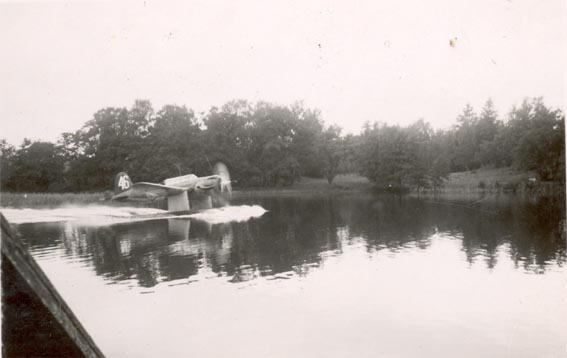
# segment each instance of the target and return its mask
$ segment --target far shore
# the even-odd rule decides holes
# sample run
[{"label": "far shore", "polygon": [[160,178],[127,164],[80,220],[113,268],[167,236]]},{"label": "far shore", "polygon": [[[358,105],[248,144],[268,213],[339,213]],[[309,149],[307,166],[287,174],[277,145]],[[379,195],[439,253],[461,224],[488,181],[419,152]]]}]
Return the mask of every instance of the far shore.
[{"label": "far shore", "polygon": [[[434,190],[430,188],[410,191],[410,195],[426,196],[430,195],[470,197],[486,195],[517,195],[538,196],[565,195],[565,188],[561,183],[547,182],[539,182],[534,173],[517,171],[509,168],[485,169],[450,174],[442,187]],[[389,192],[386,188],[380,190],[365,178],[355,174],[342,174],[335,177],[331,185],[325,178],[303,178],[288,186],[248,188],[234,188],[233,197],[238,198],[265,196],[320,195],[333,194],[362,194],[371,195],[382,192]],[[102,204],[107,205],[111,203],[115,206],[143,206],[160,207],[164,204],[160,202],[148,203],[126,203],[112,202],[108,200],[112,194],[109,190],[102,192],[70,193],[19,193],[1,192],[0,197],[0,208],[51,208],[65,206]]]}]

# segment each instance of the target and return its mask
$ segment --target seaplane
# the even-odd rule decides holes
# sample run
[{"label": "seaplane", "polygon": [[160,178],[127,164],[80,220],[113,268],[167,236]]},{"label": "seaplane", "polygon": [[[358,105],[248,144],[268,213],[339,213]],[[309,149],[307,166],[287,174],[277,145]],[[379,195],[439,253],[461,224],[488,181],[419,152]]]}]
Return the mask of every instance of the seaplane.
[{"label": "seaplane", "polygon": [[[228,168],[222,163],[217,163],[213,168],[213,175],[209,176],[201,177],[191,174],[166,179],[161,183],[140,182],[134,183],[126,172],[121,172],[116,175],[114,181],[114,194],[110,200],[123,201],[152,201],[167,198],[167,210],[172,213],[187,213],[192,211],[212,208],[214,195],[215,201],[226,202],[225,198],[231,196],[232,192],[232,187]],[[224,200],[215,200],[220,198]]]}]

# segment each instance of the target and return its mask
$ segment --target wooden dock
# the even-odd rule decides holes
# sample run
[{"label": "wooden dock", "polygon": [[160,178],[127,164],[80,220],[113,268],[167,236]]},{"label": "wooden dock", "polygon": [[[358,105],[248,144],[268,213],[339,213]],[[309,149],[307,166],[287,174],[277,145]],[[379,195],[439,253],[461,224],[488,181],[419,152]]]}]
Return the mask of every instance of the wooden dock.
[{"label": "wooden dock", "polygon": [[0,212],[1,234],[2,304],[2,357],[105,357],[79,321],[11,228],[4,216]]}]

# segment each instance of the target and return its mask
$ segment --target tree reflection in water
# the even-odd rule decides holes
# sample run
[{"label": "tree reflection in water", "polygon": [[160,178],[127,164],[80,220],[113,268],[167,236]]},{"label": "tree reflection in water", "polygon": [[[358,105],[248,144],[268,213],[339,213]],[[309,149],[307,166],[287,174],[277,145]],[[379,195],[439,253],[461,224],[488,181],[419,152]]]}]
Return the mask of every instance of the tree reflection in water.
[{"label": "tree reflection in water", "polygon": [[209,277],[224,277],[231,282],[243,282],[264,276],[271,279],[286,279],[296,275],[300,276],[321,265],[329,255],[341,255],[346,246],[363,241],[369,254],[379,250],[388,250],[395,254],[409,248],[427,249],[439,235],[460,240],[468,263],[484,260],[489,270],[498,264],[498,253],[504,249],[518,268],[533,272],[544,273],[548,264],[561,265],[565,264],[565,208],[561,199],[543,198],[532,202],[516,200],[485,200],[474,204],[458,202],[440,203],[409,198],[387,197],[374,198],[345,196],[314,196],[310,197],[273,197],[245,199],[246,203],[259,204],[269,211],[263,217],[246,222],[217,224],[211,225],[205,222],[187,219],[169,219],[134,222],[101,227],[78,226],[71,223],[23,224],[16,227],[35,255],[47,254],[50,248],[59,247],[67,257],[79,258],[94,268],[96,274],[112,281],[136,280],[140,286],[151,287],[161,282],[185,279],[189,282]]}]

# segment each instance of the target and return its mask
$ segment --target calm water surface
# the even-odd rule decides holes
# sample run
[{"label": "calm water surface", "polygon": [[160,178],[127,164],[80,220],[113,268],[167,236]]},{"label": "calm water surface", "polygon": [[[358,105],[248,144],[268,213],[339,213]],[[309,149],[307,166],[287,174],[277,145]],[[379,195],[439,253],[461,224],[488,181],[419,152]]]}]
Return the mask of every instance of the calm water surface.
[{"label": "calm water surface", "polygon": [[198,218],[175,218],[104,225],[96,222],[68,221],[44,223],[23,223],[15,226],[39,263],[103,351],[110,357],[163,357],[182,356],[215,357],[413,357],[422,356],[467,357],[567,357],[567,281],[564,209],[548,198],[530,202],[507,199],[496,201],[482,200],[472,204],[441,204],[411,198],[325,197],[272,197],[235,200],[234,209],[249,210],[255,204],[269,211],[257,218],[236,222],[221,222],[232,219],[219,214]]}]

